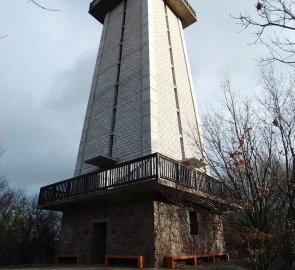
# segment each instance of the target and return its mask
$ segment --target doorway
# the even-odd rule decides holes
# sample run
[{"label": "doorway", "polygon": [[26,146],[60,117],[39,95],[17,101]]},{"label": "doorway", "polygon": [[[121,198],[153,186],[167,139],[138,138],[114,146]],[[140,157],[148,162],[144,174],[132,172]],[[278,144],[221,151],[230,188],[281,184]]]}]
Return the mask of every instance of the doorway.
[{"label": "doorway", "polygon": [[92,246],[91,251],[92,249],[91,256],[91,263],[98,264],[103,264],[105,259],[105,255],[106,235],[106,227],[107,223],[105,222],[101,222],[103,223],[95,223],[93,224],[92,233]]}]

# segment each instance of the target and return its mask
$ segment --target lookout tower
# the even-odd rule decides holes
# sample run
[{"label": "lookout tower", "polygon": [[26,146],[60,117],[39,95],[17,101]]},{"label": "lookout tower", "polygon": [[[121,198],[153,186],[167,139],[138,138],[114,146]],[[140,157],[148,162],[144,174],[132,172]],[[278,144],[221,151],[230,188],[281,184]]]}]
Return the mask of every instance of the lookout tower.
[{"label": "lookout tower", "polygon": [[202,159],[202,155],[194,145],[191,134],[200,141],[196,105],[193,98],[194,92],[183,36],[183,27],[187,27],[196,21],[196,14],[187,2],[182,0],[138,0],[99,0],[91,2],[90,13],[100,22],[104,24],[83,130],[77,162],[75,175],[80,175],[101,168],[111,166],[117,162],[121,162],[158,152],[180,161],[192,158]]},{"label": "lookout tower", "polygon": [[73,254],[84,258],[86,262],[93,263],[103,262],[106,256],[119,256],[123,255],[144,257],[146,267],[163,267],[165,257],[177,255],[223,253],[222,225],[217,207],[222,200],[222,183],[215,180],[206,174],[197,108],[194,96],[194,89],[182,30],[197,21],[195,12],[186,0],[95,0],[90,5],[89,13],[103,25],[103,29],[83,128],[75,170],[74,178],[40,188],[39,207],[63,212],[62,238],[60,245],[60,254]]}]

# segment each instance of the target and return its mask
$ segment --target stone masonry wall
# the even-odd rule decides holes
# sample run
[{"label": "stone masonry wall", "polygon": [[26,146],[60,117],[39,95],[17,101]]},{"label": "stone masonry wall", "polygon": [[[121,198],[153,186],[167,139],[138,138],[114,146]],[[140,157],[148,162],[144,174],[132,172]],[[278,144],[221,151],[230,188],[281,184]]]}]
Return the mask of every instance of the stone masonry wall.
[{"label": "stone masonry wall", "polygon": [[161,202],[154,202],[154,215],[155,237],[155,267],[163,267],[165,256],[182,255],[189,255],[207,253],[216,253],[223,252],[224,250],[223,227],[221,217],[217,215],[204,211],[197,211],[198,227],[198,235],[190,235],[189,209]]},{"label": "stone masonry wall", "polygon": [[91,256],[92,230],[94,223],[107,222],[106,243],[106,254],[113,255],[145,255],[147,266],[153,266],[153,207],[152,202],[146,202],[139,202],[132,204],[124,204],[109,206],[98,205],[75,207],[63,212],[62,236],[59,249],[59,254],[73,254],[86,255],[87,263],[91,263]]},{"label": "stone masonry wall", "polygon": [[80,207],[76,206],[64,211],[63,215],[62,234],[59,250],[59,254],[69,254],[86,255],[86,262],[91,263],[93,229],[93,225],[96,223],[106,222],[106,247],[105,254],[112,255],[143,255],[146,259],[146,267],[164,267],[164,257],[174,255],[188,255],[201,253],[210,253],[223,252],[224,248],[223,229],[221,217],[217,215],[204,211],[198,211],[198,235],[190,235],[189,209],[162,202],[147,200],[130,203],[119,203],[110,205],[102,204],[85,205]]}]

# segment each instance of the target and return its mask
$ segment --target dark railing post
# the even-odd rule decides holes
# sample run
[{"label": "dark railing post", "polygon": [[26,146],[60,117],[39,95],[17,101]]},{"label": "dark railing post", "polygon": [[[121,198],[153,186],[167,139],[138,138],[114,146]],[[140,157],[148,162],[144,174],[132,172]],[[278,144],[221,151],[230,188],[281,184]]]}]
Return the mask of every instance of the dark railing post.
[{"label": "dark railing post", "polygon": [[177,165],[176,168],[176,180],[179,184],[180,180],[180,163],[175,164]]},{"label": "dark railing post", "polygon": [[84,194],[88,193],[88,181],[89,179],[88,175],[84,177],[84,189],[83,187],[84,191]]},{"label": "dark railing post", "polygon": [[[108,186],[107,179],[107,171],[105,171],[104,173],[103,171],[104,179],[104,187],[107,187]],[[109,184],[112,185],[112,183]]]},{"label": "dark railing post", "polygon": [[197,191],[199,189],[197,181],[197,173],[195,170],[193,173],[193,185],[196,189],[197,187]]},{"label": "dark railing post", "polygon": [[71,181],[68,181],[67,183],[66,192],[66,196],[69,197],[70,197]]},{"label": "dark railing post", "polygon": [[52,189],[51,200],[52,201],[56,200],[56,185],[54,184]]},{"label": "dark railing post", "polygon": [[209,176],[209,178],[208,185],[209,183],[208,188],[209,188],[208,193],[210,194],[211,193],[212,195],[212,184],[213,184],[211,179]]},{"label": "dark railing post", "polygon": [[150,177],[154,175],[153,171],[154,157],[152,157],[149,161],[148,165],[149,164],[148,170],[149,168],[149,175]]},{"label": "dark railing post", "polygon": [[128,183],[130,183],[131,179],[131,164],[128,164]]},{"label": "dark railing post", "polygon": [[155,165],[156,173],[156,179],[159,180],[161,175],[160,168],[161,168],[160,159],[160,154],[158,153],[156,153],[156,167]]}]

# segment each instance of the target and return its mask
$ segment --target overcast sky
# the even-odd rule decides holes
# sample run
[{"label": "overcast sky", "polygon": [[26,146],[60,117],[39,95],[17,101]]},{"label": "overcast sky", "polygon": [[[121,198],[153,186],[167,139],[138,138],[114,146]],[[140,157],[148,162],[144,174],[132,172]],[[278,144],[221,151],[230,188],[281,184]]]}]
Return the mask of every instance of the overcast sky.
[{"label": "overcast sky", "polygon": [[[25,0],[0,0],[0,36],[10,35],[0,40],[0,138],[5,150],[5,154],[1,161],[1,173],[5,175],[11,184],[22,188],[30,194],[36,193],[41,186],[72,177],[78,149],[86,107],[102,26],[88,14],[89,0],[41,0],[37,2],[50,8],[61,9],[61,12],[51,12],[43,10]],[[254,39],[249,32],[238,33],[241,29],[229,15],[236,15],[241,11],[250,10],[255,11],[255,0],[240,1],[234,0],[189,0],[198,15],[198,22],[184,31],[201,116],[205,112],[206,106],[214,106],[221,95],[220,82],[224,75],[228,71],[236,88],[240,91],[248,93],[257,87],[256,65],[254,59],[262,50],[254,46],[248,46]]]}]

